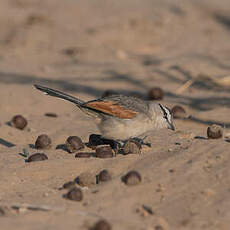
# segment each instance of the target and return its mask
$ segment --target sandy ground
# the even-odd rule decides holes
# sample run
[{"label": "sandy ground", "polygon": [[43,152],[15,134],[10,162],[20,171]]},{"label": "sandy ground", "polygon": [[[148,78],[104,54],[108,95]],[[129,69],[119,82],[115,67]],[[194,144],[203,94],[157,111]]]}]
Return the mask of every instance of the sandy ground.
[{"label": "sandy ground", "polygon": [[[103,0],[1,0],[0,7],[0,146],[1,178],[0,183],[1,229],[35,230],[88,229],[98,220],[103,218],[110,222],[114,230],[131,229],[135,230],[174,229],[206,229],[210,230],[229,229],[230,223],[230,165],[229,144],[225,139],[211,140],[196,137],[205,137],[208,125],[215,123],[225,126],[225,135],[229,133],[230,94],[229,88],[219,88],[207,81],[202,81],[200,76],[209,76],[217,79],[229,75],[230,67],[230,0],[192,0],[188,1],[152,0],[125,0],[121,1]],[[79,159],[61,149],[55,150],[57,145],[65,143],[66,138],[71,135],[77,135],[86,142],[90,134],[99,132],[94,122],[70,103],[43,95],[32,87],[34,82],[61,90],[79,97],[84,100],[94,99],[101,96],[107,88],[126,94],[145,97],[151,87],[160,86],[166,93],[162,103],[170,107],[177,104],[183,106],[192,119],[175,121],[177,130],[173,132],[166,130],[151,134],[148,139],[152,144],[152,148],[144,148],[141,155],[118,155],[114,158],[104,159],[93,158]],[[110,182],[83,189],[84,198],[82,202],[69,201],[62,197],[65,191],[58,189],[62,184],[75,178],[82,172],[90,172],[96,175],[101,169],[107,169],[113,174]],[[41,162],[25,163],[25,159],[18,154],[29,144],[33,145],[38,135],[46,133],[52,138],[52,149],[45,151],[49,159]],[[142,183],[136,186],[129,187],[122,183],[121,177],[130,170],[137,170],[142,176]],[[22,114],[28,121],[28,129],[21,131],[6,124],[15,114]],[[50,211],[13,210],[11,206],[27,204],[50,207]],[[178,88],[188,80],[197,78],[196,82],[181,94],[177,93]],[[59,116],[55,118],[43,116],[47,112],[54,112]],[[142,209],[143,204],[153,209],[152,215]],[[37,152],[37,149],[29,148],[30,154]],[[7,146],[9,141],[14,146]]]}]

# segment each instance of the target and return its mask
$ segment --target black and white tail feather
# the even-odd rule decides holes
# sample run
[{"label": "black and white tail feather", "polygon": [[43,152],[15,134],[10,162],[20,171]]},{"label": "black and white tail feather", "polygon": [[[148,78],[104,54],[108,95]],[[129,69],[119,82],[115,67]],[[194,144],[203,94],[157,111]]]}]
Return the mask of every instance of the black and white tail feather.
[{"label": "black and white tail feather", "polygon": [[64,93],[57,90],[56,90],[46,87],[39,85],[34,84],[35,88],[41,91],[45,94],[48,95],[55,97],[61,98],[62,99],[67,100],[74,103],[75,104],[80,107],[80,106],[84,104],[85,102],[77,98]]}]

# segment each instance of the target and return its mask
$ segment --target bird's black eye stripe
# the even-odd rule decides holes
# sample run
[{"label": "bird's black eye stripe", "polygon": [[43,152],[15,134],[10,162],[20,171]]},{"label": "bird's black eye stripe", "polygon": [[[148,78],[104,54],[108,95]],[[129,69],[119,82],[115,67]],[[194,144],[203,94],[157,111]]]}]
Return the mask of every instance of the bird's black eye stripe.
[{"label": "bird's black eye stripe", "polygon": [[168,119],[168,115],[163,106],[159,103],[159,105],[162,110],[164,114],[164,117],[167,121]]}]

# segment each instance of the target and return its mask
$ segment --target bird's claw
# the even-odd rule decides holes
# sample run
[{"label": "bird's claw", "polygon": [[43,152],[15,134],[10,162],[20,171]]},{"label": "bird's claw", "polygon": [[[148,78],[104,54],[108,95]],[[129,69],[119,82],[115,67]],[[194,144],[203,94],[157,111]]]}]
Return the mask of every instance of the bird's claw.
[{"label": "bird's claw", "polygon": [[143,137],[145,138],[140,138],[136,137],[128,139],[130,140],[133,140],[139,144],[141,148],[144,144],[145,145],[149,147],[151,147],[151,143],[147,142],[144,142],[144,141],[147,136]]}]

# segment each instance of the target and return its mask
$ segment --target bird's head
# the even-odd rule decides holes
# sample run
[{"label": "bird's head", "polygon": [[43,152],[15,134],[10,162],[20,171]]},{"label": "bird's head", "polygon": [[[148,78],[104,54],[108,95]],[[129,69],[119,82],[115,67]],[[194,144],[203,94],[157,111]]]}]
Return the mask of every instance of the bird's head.
[{"label": "bird's head", "polygon": [[159,128],[167,128],[172,130],[176,130],[175,129],[173,122],[173,118],[170,109],[163,105],[159,103],[158,104],[152,103],[150,105],[155,117],[156,126]]}]

